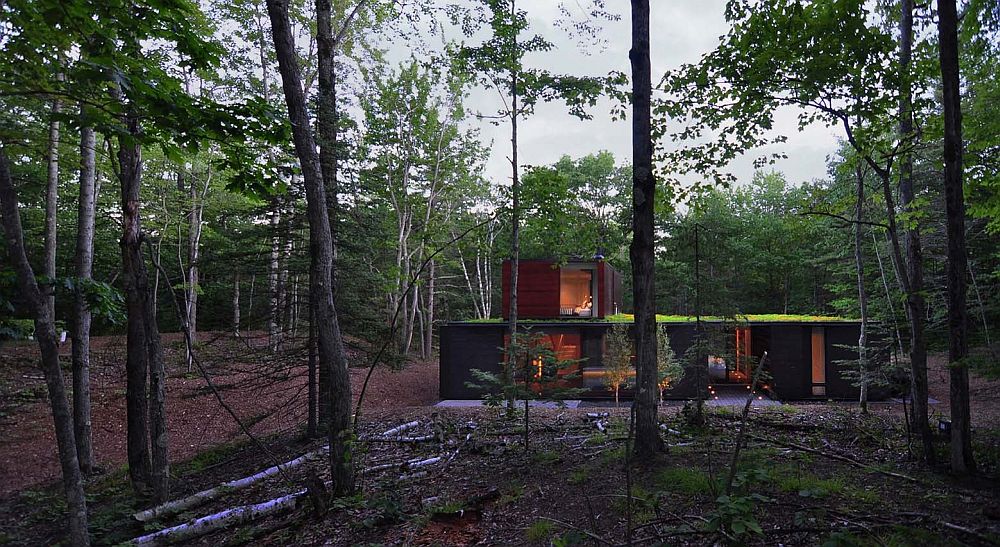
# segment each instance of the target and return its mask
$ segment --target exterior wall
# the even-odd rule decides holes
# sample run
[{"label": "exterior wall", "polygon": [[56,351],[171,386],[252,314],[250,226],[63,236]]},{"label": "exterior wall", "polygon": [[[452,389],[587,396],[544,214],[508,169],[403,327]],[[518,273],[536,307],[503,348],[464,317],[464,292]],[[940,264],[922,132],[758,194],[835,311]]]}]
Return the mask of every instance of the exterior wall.
[{"label": "exterior wall", "polygon": [[[554,318],[559,318],[559,300],[560,270],[550,261],[533,261],[525,260],[519,262],[518,275],[518,317],[527,319]],[[504,319],[510,316],[511,261],[504,261],[502,268],[502,312]]]},{"label": "exterior wall", "polygon": [[[518,317],[526,319],[560,319],[560,269],[553,260],[520,260],[519,264],[518,283]],[[603,318],[614,313],[623,311],[622,276],[604,261],[574,263],[594,265],[596,280],[596,305],[594,318]],[[510,315],[511,261],[504,261],[502,267],[502,317],[507,319]]]},{"label": "exterior wall", "polygon": [[[764,381],[773,395],[781,400],[834,399],[856,399],[859,390],[842,377],[837,361],[853,358],[852,351],[839,345],[857,345],[859,325],[855,323],[831,324],[789,323],[750,324],[752,354],[758,358],[768,350],[767,371],[769,378]],[[500,373],[503,356],[502,347],[507,327],[501,323],[451,323],[440,327],[440,396],[444,399],[476,399],[483,394],[467,387],[465,383],[473,380],[471,368]],[[603,338],[611,323],[554,321],[527,325],[535,332],[580,334],[582,386],[589,389],[584,398],[607,398],[612,395],[603,385],[599,372],[603,367]],[[825,334],[825,396],[814,396],[812,392],[812,328],[823,325]],[[671,346],[679,359],[683,359],[695,340],[695,325],[691,323],[664,324],[670,339]],[[708,374],[692,374],[689,369],[683,380],[664,395],[669,399],[693,399],[708,382]],[[872,400],[886,394],[872,391]],[[621,396],[630,397],[631,391],[623,390]],[[705,328],[713,328],[713,323],[707,323]]]},{"label": "exterior wall", "polygon": [[482,391],[468,387],[465,383],[475,381],[470,370],[475,369],[496,373],[501,372],[503,336],[506,329],[503,324],[447,324],[440,327],[440,348],[439,393],[442,399],[476,399],[484,395]]},{"label": "exterior wall", "polygon": [[804,328],[799,324],[788,324],[754,328],[765,328],[770,331],[769,350],[766,368],[771,377],[768,384],[777,399],[799,399],[811,397],[812,378],[811,363],[810,328]]}]

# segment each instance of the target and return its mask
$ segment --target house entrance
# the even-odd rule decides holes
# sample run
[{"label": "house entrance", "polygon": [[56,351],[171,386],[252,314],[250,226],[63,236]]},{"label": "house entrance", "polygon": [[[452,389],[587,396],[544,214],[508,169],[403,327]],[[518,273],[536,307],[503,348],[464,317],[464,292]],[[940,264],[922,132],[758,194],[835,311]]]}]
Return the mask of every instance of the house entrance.
[{"label": "house entrance", "polygon": [[708,360],[709,378],[712,383],[750,384],[752,369],[752,358],[751,331],[750,327],[736,327],[733,332],[732,342],[726,355],[709,355]]}]

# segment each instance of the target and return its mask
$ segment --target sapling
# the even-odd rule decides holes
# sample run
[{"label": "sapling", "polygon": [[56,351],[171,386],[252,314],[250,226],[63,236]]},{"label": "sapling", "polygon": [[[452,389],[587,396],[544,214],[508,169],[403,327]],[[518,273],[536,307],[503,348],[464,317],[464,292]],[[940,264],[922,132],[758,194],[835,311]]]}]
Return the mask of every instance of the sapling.
[{"label": "sapling", "polygon": [[618,406],[620,389],[628,384],[633,372],[633,367],[632,363],[634,351],[634,346],[626,324],[617,323],[610,328],[605,335],[604,367],[605,369],[604,382],[607,387],[614,392],[616,406]]}]

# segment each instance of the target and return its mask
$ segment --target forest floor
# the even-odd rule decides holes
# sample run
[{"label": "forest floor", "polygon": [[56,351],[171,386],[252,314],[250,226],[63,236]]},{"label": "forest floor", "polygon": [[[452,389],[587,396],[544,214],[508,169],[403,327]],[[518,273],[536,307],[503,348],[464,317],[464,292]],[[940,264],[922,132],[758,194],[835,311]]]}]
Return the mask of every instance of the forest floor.
[{"label": "forest floor", "polygon": [[[705,427],[691,427],[679,405],[666,406],[660,416],[669,452],[650,464],[626,466],[627,409],[599,409],[610,415],[596,419],[585,410],[531,408],[527,451],[524,446],[523,414],[511,421],[489,408],[436,408],[437,364],[412,362],[400,372],[375,371],[359,432],[366,439],[411,420],[420,423],[404,435],[430,438],[417,442],[366,441],[356,459],[361,495],[340,500],[319,518],[305,496],[291,511],[192,540],[201,545],[378,544],[622,544],[630,533],[637,544],[711,545],[715,543],[813,545],[832,539],[834,545],[991,545],[1000,543],[1000,434],[996,383],[973,379],[975,434],[980,476],[958,480],[939,470],[923,469],[913,463],[897,405],[879,403],[867,418],[847,404],[811,404],[752,409],[748,430],[751,434],[738,466],[731,497],[719,497],[730,466],[740,416],[730,408],[709,409]],[[285,355],[286,374],[258,339],[240,341],[204,334],[203,360],[210,363],[225,400],[262,440],[260,446],[245,440],[199,377],[184,369],[180,339],[166,335],[165,345],[172,368],[168,384],[173,484],[174,499],[251,474],[321,447],[322,441],[303,439],[304,355]],[[63,535],[62,501],[49,414],[30,346],[5,347],[0,360],[0,544],[32,545],[57,543]],[[130,496],[124,469],[123,339],[95,340],[94,431],[99,463],[107,470],[88,481],[92,531],[96,544],[115,544],[194,518],[300,491],[307,476],[325,473],[322,458],[240,490],[226,490],[216,499],[177,515],[142,525],[130,516],[139,503]],[[940,401],[934,412],[947,414],[947,376],[940,358],[931,360],[932,397]],[[365,369],[352,369],[356,393]],[[938,447],[942,457],[948,448],[942,439]],[[261,379],[264,364],[273,372]],[[432,462],[414,469],[415,461]]]}]

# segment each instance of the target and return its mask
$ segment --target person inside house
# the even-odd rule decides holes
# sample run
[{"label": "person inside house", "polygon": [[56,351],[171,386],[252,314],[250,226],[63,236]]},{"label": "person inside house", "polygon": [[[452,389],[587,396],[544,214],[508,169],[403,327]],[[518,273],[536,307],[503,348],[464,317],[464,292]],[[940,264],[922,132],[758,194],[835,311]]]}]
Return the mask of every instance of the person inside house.
[{"label": "person inside house", "polygon": [[592,311],[592,298],[589,294],[584,300],[582,304],[574,309],[574,314],[578,316],[590,316]]}]

